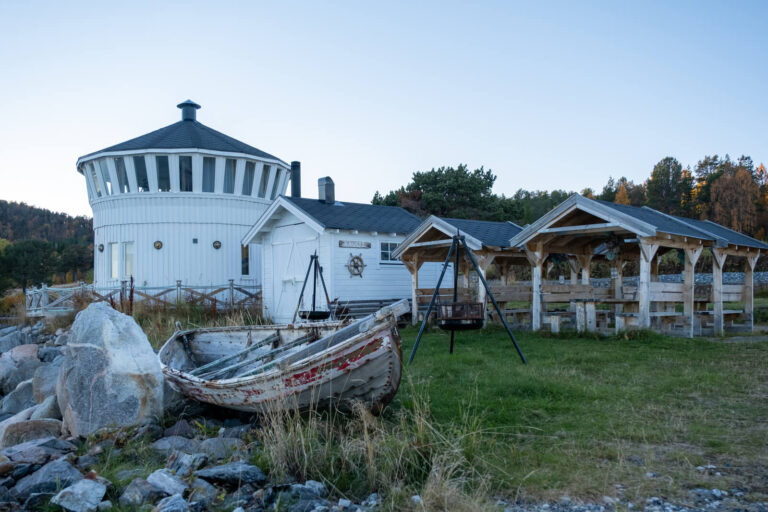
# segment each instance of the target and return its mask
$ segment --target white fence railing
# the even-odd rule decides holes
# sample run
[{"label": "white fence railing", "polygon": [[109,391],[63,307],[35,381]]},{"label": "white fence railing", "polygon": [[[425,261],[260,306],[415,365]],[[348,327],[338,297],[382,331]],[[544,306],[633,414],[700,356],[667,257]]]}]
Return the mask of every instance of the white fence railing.
[{"label": "white fence railing", "polygon": [[26,297],[26,316],[37,317],[67,313],[75,310],[78,302],[107,302],[124,307],[129,302],[140,302],[152,306],[173,308],[178,304],[195,304],[225,310],[261,307],[261,286],[237,284],[233,279],[226,284],[218,285],[185,285],[177,280],[175,285],[150,287],[144,286],[131,287],[129,281],[123,281],[120,286],[100,287],[84,284],[54,287],[43,286],[27,290]]}]

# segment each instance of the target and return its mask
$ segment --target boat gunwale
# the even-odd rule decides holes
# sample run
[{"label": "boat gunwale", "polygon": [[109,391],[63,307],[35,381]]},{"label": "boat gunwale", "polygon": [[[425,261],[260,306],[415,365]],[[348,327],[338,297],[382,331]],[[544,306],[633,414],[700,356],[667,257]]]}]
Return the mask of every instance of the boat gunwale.
[{"label": "boat gunwale", "polygon": [[[294,362],[283,368],[277,366],[262,373],[244,377],[234,377],[227,379],[203,379],[172,367],[160,360],[162,373],[168,373],[170,378],[181,380],[190,385],[196,385],[209,388],[224,389],[241,386],[253,382],[266,382],[286,373],[293,371],[307,364],[308,361],[313,360],[318,363],[330,358],[335,354],[385,329],[391,330],[397,326],[397,320],[392,315],[388,315],[376,321],[370,328],[336,344]],[[175,341],[181,336],[193,332],[199,332],[203,329],[194,329],[183,331],[177,331],[163,346],[158,353],[158,357],[166,346]],[[314,324],[300,324],[304,326],[327,327],[328,323]],[[232,329],[230,328],[204,328],[208,329]],[[315,343],[324,339],[322,338],[311,343]],[[306,346],[312,345],[309,342]]]}]

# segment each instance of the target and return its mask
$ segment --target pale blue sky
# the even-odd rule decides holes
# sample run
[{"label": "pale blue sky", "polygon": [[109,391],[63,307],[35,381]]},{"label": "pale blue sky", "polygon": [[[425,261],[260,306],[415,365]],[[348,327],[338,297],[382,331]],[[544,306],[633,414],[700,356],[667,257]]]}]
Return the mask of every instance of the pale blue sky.
[{"label": "pale blue sky", "polygon": [[25,202],[75,214],[90,214],[83,178],[74,170],[77,157],[175,122],[181,117],[175,105],[188,97],[202,105],[199,121],[286,160],[302,160],[305,196],[316,197],[316,178],[327,175],[334,177],[339,200],[368,202],[376,189],[386,191],[408,182],[413,171],[460,163],[491,168],[499,176],[494,191],[510,195],[519,188],[579,190],[588,186],[599,189],[610,175],[644,180],[656,161],[670,154],[690,166],[706,154],[752,155],[756,162],[768,162],[768,3],[762,2],[206,2],[197,3],[25,2],[0,1],[0,198]]}]

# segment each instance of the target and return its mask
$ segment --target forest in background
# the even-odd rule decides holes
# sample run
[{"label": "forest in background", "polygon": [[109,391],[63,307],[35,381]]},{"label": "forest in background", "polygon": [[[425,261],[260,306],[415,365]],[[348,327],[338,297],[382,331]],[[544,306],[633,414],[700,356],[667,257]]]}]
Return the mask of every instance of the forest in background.
[{"label": "forest in background", "polygon": [[0,293],[11,287],[24,288],[42,283],[63,283],[89,279],[93,263],[93,241],[92,220],[84,216],[74,217],[21,203],[0,200]]},{"label": "forest in background", "polygon": [[[755,165],[750,156],[742,156],[734,161],[729,155],[721,156],[704,156],[693,168],[685,167],[674,157],[663,158],[654,166],[647,181],[636,183],[624,177],[615,179],[611,176],[600,192],[587,187],[579,192],[586,197],[633,206],[647,206],[669,214],[692,218],[708,219],[764,241],[768,227],[768,172],[763,164]],[[442,167],[425,172],[415,172],[408,184],[385,194],[376,191],[372,204],[400,206],[423,218],[431,214],[446,217],[501,221],[510,220],[522,226],[531,223],[575,192],[562,190],[544,191],[519,190],[510,197],[494,194],[492,188],[497,178],[492,171],[481,168],[473,170],[462,164],[457,167]]]}]

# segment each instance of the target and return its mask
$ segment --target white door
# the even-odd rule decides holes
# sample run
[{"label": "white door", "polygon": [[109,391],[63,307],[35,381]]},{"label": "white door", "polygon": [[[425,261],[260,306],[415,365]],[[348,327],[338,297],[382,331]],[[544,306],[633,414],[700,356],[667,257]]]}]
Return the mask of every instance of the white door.
[{"label": "white door", "polygon": [[[272,312],[273,320],[280,323],[292,321],[297,305],[311,256],[318,248],[318,236],[316,232],[302,224],[274,228],[272,240],[272,259],[274,271],[273,286],[274,307]],[[307,284],[308,289],[304,294],[304,303],[307,308],[311,307],[311,291],[312,278],[310,273],[310,279]],[[324,295],[321,304],[318,300],[318,307],[325,305]]]}]

